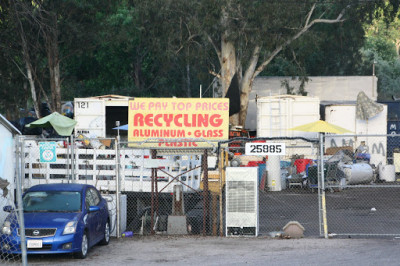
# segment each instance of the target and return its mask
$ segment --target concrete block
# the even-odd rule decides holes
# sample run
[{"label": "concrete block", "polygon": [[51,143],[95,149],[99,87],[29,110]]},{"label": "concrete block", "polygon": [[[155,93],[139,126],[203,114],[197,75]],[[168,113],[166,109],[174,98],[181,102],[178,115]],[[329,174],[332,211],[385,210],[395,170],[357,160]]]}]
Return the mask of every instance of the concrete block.
[{"label": "concrete block", "polygon": [[289,221],[283,228],[284,235],[285,237],[296,238],[300,238],[304,237],[304,233],[305,229],[304,228],[299,222],[295,221]]},{"label": "concrete block", "polygon": [[168,217],[168,221],[167,234],[172,235],[179,235],[188,234],[187,227],[187,225],[186,216],[184,215],[177,216],[171,215],[169,216]]}]

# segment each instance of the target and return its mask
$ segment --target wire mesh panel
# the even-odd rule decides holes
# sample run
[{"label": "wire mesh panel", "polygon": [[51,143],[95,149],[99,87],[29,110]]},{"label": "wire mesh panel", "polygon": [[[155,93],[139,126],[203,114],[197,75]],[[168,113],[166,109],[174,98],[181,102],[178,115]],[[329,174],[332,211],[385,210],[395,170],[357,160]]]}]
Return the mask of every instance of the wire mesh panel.
[{"label": "wire mesh panel", "polygon": [[22,176],[24,176],[23,186],[27,188],[36,184],[53,182],[61,182],[65,180],[69,180],[71,177],[71,163],[72,163],[70,146],[68,145],[69,141],[65,138],[61,139],[50,139],[36,138],[21,136],[21,164],[25,167],[22,167]]},{"label": "wire mesh panel", "polygon": [[213,204],[209,204],[214,200],[204,182],[208,177],[207,156],[212,153],[210,147],[193,147],[192,141],[182,140],[171,140],[170,146],[160,145],[157,141],[144,147],[139,147],[133,143],[121,142],[119,150],[121,161],[119,171],[121,193],[127,196],[127,225],[126,230],[139,234],[209,234],[210,230],[210,215]]},{"label": "wire mesh panel", "polygon": [[[24,219],[22,201],[22,192],[21,157],[21,143],[20,139],[16,138],[15,143],[12,148],[16,155],[13,161],[15,163],[14,172],[15,176],[14,178],[0,177],[0,247],[0,264],[14,264],[12,263],[27,265],[27,253],[25,241]],[[15,202],[19,203],[16,206]]]},{"label": "wire mesh panel", "polygon": [[[270,236],[284,236],[284,227],[290,222],[295,221],[305,228],[304,236],[319,236],[321,232],[319,193],[318,171],[319,159],[319,141],[315,139],[295,138],[235,138],[220,145],[228,152],[228,166],[244,168],[257,168],[257,186],[259,191],[257,204],[258,212],[258,225],[259,235]],[[237,235],[246,235],[245,230],[238,228]],[[226,198],[230,193],[226,191]]]},{"label": "wire mesh panel", "polygon": [[400,199],[400,185],[398,178],[400,171],[399,156],[400,139],[398,135],[346,135],[342,136],[330,136],[325,139],[325,147],[324,159],[327,185],[326,204],[328,230],[332,236],[400,236],[400,229],[395,221],[400,219],[399,213],[400,209],[398,203]]},{"label": "wire mesh panel", "polygon": [[[13,200],[14,196],[12,192],[3,189],[3,193],[0,197],[0,205],[2,209],[0,212],[0,226],[1,224],[0,233],[0,264],[22,264],[21,250],[20,243],[11,237],[12,230],[16,230],[19,226],[19,216],[15,205]],[[3,211],[4,206],[7,211]],[[20,254],[15,254],[17,252]]]}]

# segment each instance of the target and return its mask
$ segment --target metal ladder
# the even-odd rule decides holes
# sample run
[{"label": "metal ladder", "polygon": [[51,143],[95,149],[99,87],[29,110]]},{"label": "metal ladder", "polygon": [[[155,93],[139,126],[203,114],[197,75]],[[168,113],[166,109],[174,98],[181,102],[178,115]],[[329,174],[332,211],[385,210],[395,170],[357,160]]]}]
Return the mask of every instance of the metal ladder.
[{"label": "metal ladder", "polygon": [[[280,98],[277,98],[277,102],[273,100],[270,101],[270,136],[273,137],[280,137],[282,134],[281,130],[282,128],[282,120],[281,103]],[[276,133],[277,135],[273,134]]]}]

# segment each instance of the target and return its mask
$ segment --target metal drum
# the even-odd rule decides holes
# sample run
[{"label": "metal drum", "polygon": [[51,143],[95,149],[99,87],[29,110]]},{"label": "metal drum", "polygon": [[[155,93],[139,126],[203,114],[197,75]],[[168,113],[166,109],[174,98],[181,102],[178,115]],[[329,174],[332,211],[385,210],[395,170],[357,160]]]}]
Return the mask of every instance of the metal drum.
[{"label": "metal drum", "polygon": [[343,171],[345,175],[346,179],[346,184],[349,185],[363,184],[372,182],[374,177],[372,168],[369,164],[365,163],[354,163],[356,164],[343,165]]}]

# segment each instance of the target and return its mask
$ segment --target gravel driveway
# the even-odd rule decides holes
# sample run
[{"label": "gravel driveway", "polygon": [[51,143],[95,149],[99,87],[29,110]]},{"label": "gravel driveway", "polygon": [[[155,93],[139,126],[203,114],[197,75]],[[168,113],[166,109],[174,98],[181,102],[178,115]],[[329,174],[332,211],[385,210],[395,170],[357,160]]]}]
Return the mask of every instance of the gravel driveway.
[{"label": "gravel driveway", "polygon": [[263,265],[336,265],[400,265],[400,239],[396,238],[366,239],[328,239],[314,238],[292,239],[273,239],[268,237],[250,238],[186,237],[163,236],[143,237],[135,236],[131,238],[113,239],[108,246],[96,246],[90,250],[87,258],[83,260],[75,259],[70,256],[28,256],[28,265],[97,265],[181,265]]}]

